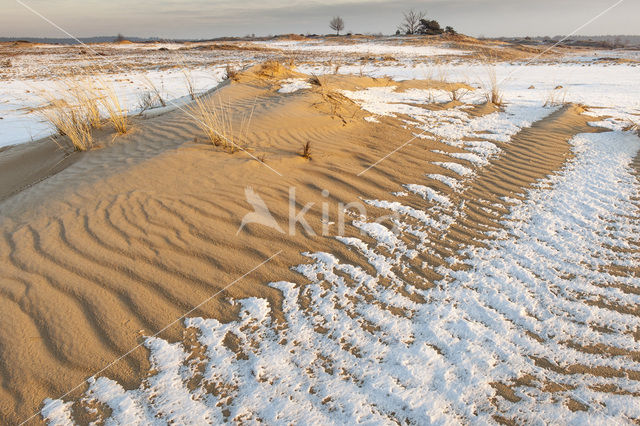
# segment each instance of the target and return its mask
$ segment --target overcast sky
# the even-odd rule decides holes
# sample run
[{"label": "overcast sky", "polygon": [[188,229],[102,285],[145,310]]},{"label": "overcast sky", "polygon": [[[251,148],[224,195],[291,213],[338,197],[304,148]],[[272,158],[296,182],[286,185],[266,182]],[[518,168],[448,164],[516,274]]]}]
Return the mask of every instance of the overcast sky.
[{"label": "overcast sky", "polygon": [[[344,17],[347,31],[358,33],[394,33],[401,19],[403,10],[413,8],[427,11],[429,17],[438,20],[443,26],[450,25],[460,32],[474,36],[559,35],[568,34],[618,1],[616,0],[424,0],[420,1],[338,0],[307,1],[263,0],[234,1],[225,0],[19,0],[77,37],[123,34],[129,36],[172,38],[208,38],[228,35],[232,36],[281,34],[286,33],[329,33],[328,22],[333,15]],[[62,32],[31,12],[16,0],[2,0],[2,12],[0,16],[0,37],[67,37]],[[640,0],[624,0],[621,4],[579,32],[584,35],[619,34],[639,34]]]}]

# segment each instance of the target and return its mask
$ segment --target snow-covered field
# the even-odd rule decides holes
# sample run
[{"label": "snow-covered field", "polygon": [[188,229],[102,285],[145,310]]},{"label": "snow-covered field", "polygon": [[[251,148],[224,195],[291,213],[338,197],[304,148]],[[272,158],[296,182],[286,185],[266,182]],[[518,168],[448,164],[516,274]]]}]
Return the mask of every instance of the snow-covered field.
[{"label": "snow-covered field", "polygon": [[[55,130],[37,111],[53,97],[64,98],[65,79],[0,81],[0,90],[1,96],[0,101],[0,147],[37,140],[54,134]],[[168,108],[182,105],[190,100],[187,79],[183,70],[172,70],[156,71],[152,70],[144,73],[140,72],[102,75],[92,75],[83,80],[90,84],[94,83],[100,86],[104,86],[116,92],[123,107],[127,109],[130,115],[134,115],[142,111],[141,98],[144,94],[154,91],[153,86],[158,89]],[[225,68],[198,68],[186,71],[188,76],[194,83],[196,92],[201,93],[214,88],[225,78]],[[153,107],[162,107],[157,101]]]},{"label": "snow-covered field", "polygon": [[[126,391],[117,383],[104,377],[91,378],[84,400],[109,405],[112,420],[120,424],[254,422],[282,424],[409,423],[426,424],[495,423],[497,415],[523,423],[603,424],[624,423],[640,417],[640,382],[632,373],[640,370],[638,360],[625,354],[638,352],[639,316],[631,311],[608,309],[598,303],[636,308],[640,302],[640,277],[632,274],[613,274],[615,267],[639,267],[640,182],[630,165],[640,149],[640,137],[623,129],[626,121],[640,114],[640,84],[636,67],[624,65],[495,65],[507,104],[504,110],[473,119],[467,105],[437,112],[417,106],[425,99],[446,102],[447,92],[418,90],[397,93],[392,86],[344,93],[371,114],[371,120],[402,113],[418,135],[424,130],[465,151],[437,164],[459,177],[429,174],[423,182],[402,182],[402,189],[425,198],[423,211],[402,204],[407,192],[391,193],[387,199],[365,200],[372,206],[396,213],[398,236],[381,225],[361,219],[352,223],[366,238],[335,237],[367,260],[376,274],[324,252],[305,253],[308,262],[293,268],[312,283],[304,286],[289,282],[270,283],[283,292],[286,329],[271,322],[269,302],[255,298],[237,301],[242,307],[240,319],[225,325],[213,319],[189,318],[184,324],[199,331],[199,343],[207,349],[205,361],[189,358],[191,349],[156,338],[146,339],[155,373],[139,389]],[[520,200],[510,198],[488,208],[509,210],[501,231],[487,231],[485,245],[469,247],[445,260],[439,272],[444,278],[429,290],[399,274],[419,252],[437,256],[432,235],[445,235],[463,208],[428,185],[440,181],[460,194],[479,171],[500,154],[499,143],[509,143],[516,133],[557,110],[557,106],[544,106],[550,95],[562,90],[564,100],[599,108],[589,114],[612,116],[601,123],[613,132],[577,135],[570,140],[573,156],[559,172],[542,180]],[[434,67],[418,62],[408,66],[367,65],[365,74],[401,80],[430,77]],[[441,70],[449,81],[464,81],[478,88],[487,83],[488,73],[485,65],[445,65]],[[52,424],[70,423],[71,403],[49,399],[41,413]],[[512,383],[527,376],[530,384],[516,387],[512,398],[491,403],[497,383]],[[242,358],[223,344],[227,333],[236,335]],[[288,93],[309,88],[303,81],[291,80],[280,91]],[[279,43],[280,48],[321,49],[315,45]],[[203,376],[194,389],[187,386],[203,363]],[[462,99],[468,104],[482,102],[480,90]],[[325,66],[302,66],[301,72],[323,73]],[[301,292],[313,303],[306,309],[299,304]],[[360,73],[362,68],[345,66],[340,73]],[[579,347],[605,348],[600,351],[583,351]],[[541,368],[541,359],[552,367]]]}]

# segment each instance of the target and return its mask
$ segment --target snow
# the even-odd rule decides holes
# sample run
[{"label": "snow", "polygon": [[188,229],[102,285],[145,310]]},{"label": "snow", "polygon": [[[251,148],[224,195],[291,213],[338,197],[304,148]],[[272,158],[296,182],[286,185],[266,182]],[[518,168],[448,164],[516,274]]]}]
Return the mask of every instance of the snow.
[{"label": "snow", "polygon": [[277,92],[284,93],[293,93],[297,91],[305,89],[309,89],[313,86],[306,80],[301,78],[293,78],[291,79],[287,79],[283,80],[282,87]]},{"label": "snow", "polygon": [[[38,108],[47,104],[50,97],[65,98],[65,81],[57,79],[38,79],[36,80],[0,80],[0,147],[36,140],[53,135],[55,131],[38,112]],[[173,107],[186,103],[189,99],[189,93],[184,72],[180,70],[152,70],[145,73],[126,73],[92,76],[86,80],[89,84],[105,85],[115,91],[124,107],[133,115],[140,112],[140,95],[150,91],[149,80],[157,87],[168,106]],[[225,78],[225,68],[199,68],[186,72],[194,81],[196,92],[201,93],[216,87]]]},{"label": "snow", "polygon": [[380,42],[360,42],[352,44],[332,44],[328,41],[324,42],[320,41],[315,42],[305,41],[277,41],[273,42],[267,42],[255,43],[261,46],[288,51],[315,52],[341,54],[353,53],[362,54],[389,55],[406,57],[427,56],[462,55],[468,54],[469,52],[461,50],[436,46],[414,45],[398,45],[397,42],[390,43]]}]

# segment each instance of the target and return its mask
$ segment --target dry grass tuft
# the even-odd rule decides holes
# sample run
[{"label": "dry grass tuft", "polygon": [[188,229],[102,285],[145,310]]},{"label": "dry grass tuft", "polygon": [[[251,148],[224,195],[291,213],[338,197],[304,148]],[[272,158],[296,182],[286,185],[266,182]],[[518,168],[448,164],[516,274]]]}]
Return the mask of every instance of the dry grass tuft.
[{"label": "dry grass tuft", "polygon": [[189,94],[192,100],[196,100],[196,96],[195,83],[193,77],[191,73],[185,70],[182,71],[185,77],[185,81],[188,91]]},{"label": "dry grass tuft", "polygon": [[76,151],[86,151],[92,148],[93,144],[93,139],[90,126],[85,114],[79,106],[69,105],[65,100],[57,99],[52,101],[49,105],[41,110],[44,119],[54,126],[60,135],[68,137]]},{"label": "dry grass tuft", "polygon": [[[159,88],[146,76],[143,77],[143,82],[148,91],[141,95],[141,106],[149,105],[148,109],[152,108],[157,105],[164,107],[166,107],[166,103],[163,97]],[[146,102],[143,101],[146,99]]]},{"label": "dry grass tuft", "polygon": [[561,106],[566,104],[566,90],[563,89],[562,86],[558,86],[547,93],[545,100],[544,107],[548,107]]},{"label": "dry grass tuft", "polygon": [[324,86],[324,80],[319,76],[315,74],[311,74],[313,75],[308,79],[308,82],[313,86],[315,86],[321,88]]},{"label": "dry grass tuft", "polygon": [[496,69],[490,68],[488,72],[488,81],[485,85],[485,95],[486,102],[498,106],[504,106],[504,100],[502,92],[499,87],[495,70]]},{"label": "dry grass tuft", "polygon": [[302,146],[302,151],[300,154],[302,157],[308,160],[310,160],[312,159],[311,154],[311,143],[312,142],[308,141]]},{"label": "dry grass tuft", "polygon": [[229,79],[235,81],[237,80],[237,78],[239,71],[230,65],[227,65],[226,68],[225,73],[226,71],[225,79]]},{"label": "dry grass tuft", "polygon": [[233,124],[234,122],[231,110],[230,105],[223,102],[218,99],[205,99],[199,96],[190,108],[190,112],[195,123],[205,134],[209,142],[216,147],[221,147],[231,153],[237,152],[241,147],[240,142],[243,140],[248,140],[248,133],[253,113],[253,108],[250,114],[244,114],[240,121],[239,131],[235,132]]},{"label": "dry grass tuft", "polygon": [[450,100],[452,102],[456,102],[461,101],[463,97],[467,95],[469,92],[469,90],[464,88],[460,88],[453,86],[451,86],[448,91]]},{"label": "dry grass tuft", "polygon": [[623,130],[624,131],[636,132],[640,137],[640,124],[628,118],[626,121],[627,123]]},{"label": "dry grass tuft", "polygon": [[123,106],[114,88],[108,85],[103,85],[105,96],[103,96],[99,99],[102,106],[107,113],[107,120],[111,123],[118,134],[126,134],[130,129],[130,124],[127,110]]},{"label": "dry grass tuft", "polygon": [[291,70],[291,68],[287,67],[281,63],[274,60],[270,60],[263,63],[258,70],[257,73],[259,75],[266,78],[281,78],[287,75]]}]

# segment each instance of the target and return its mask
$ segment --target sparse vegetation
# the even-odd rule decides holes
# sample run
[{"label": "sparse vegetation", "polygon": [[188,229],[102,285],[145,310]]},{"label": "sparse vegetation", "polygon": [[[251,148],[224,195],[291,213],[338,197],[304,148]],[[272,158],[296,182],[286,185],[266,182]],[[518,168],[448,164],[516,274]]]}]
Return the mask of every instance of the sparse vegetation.
[{"label": "sparse vegetation", "polygon": [[287,76],[290,72],[291,68],[286,66],[280,62],[275,60],[270,60],[261,64],[259,69],[256,74],[264,78],[275,79],[279,79]]},{"label": "sparse vegetation", "polygon": [[461,101],[463,97],[467,95],[470,91],[468,89],[452,86],[451,86],[448,91],[450,100],[452,102],[456,102]]},{"label": "sparse vegetation", "polygon": [[184,78],[185,76],[185,81],[188,91],[189,95],[192,100],[196,100],[196,96],[195,83],[192,75],[189,71],[183,70]]},{"label": "sparse vegetation", "polygon": [[300,154],[302,157],[308,160],[310,160],[312,159],[311,154],[311,143],[312,142],[308,141],[302,146],[302,150]]},{"label": "sparse vegetation", "polygon": [[226,67],[225,74],[225,79],[236,80],[237,78],[238,73],[239,73],[237,69],[228,64]]},{"label": "sparse vegetation", "polygon": [[563,90],[562,86],[557,86],[553,89],[548,92],[545,100],[544,107],[560,106],[565,104],[566,96],[566,90]]},{"label": "sparse vegetation", "polygon": [[235,132],[233,126],[233,120],[230,105],[225,103],[218,99],[205,99],[202,97],[197,97],[193,106],[190,107],[190,112],[195,123],[205,134],[209,142],[217,147],[221,147],[231,153],[237,152],[241,147],[240,143],[243,139],[247,140],[248,132],[253,114],[253,108],[249,115],[245,115],[241,118],[239,131]]},{"label": "sparse vegetation", "polygon": [[127,110],[123,106],[114,88],[104,83],[103,88],[106,93],[100,98],[100,102],[107,114],[107,118],[118,134],[126,134],[130,129],[129,119]]},{"label": "sparse vegetation", "polygon": [[308,82],[312,85],[317,87],[322,88],[324,84],[323,79],[319,76],[315,74],[311,74],[313,75],[308,79]]},{"label": "sparse vegetation", "polygon": [[81,106],[69,105],[66,101],[59,99],[55,99],[41,111],[42,115],[50,124],[54,126],[59,134],[68,137],[75,150],[80,151],[85,151],[89,149],[93,146],[93,138],[91,132],[91,128],[88,122],[85,114]]},{"label": "sparse vegetation", "polygon": [[[151,102],[150,107],[151,108],[157,105],[159,106],[166,107],[166,103],[163,97],[160,89],[146,76],[144,76],[143,81],[145,85],[148,90],[149,96]],[[145,96],[144,93],[141,97]]]},{"label": "sparse vegetation", "polygon": [[627,118],[627,123],[624,128],[623,126],[623,131],[637,132],[640,137],[640,123],[636,122],[631,119]]},{"label": "sparse vegetation", "polygon": [[484,90],[485,92],[484,97],[485,95],[486,102],[497,106],[501,106],[504,104],[504,100],[502,92],[499,87],[495,70],[496,69],[490,68],[488,72],[488,80],[485,84]]}]

